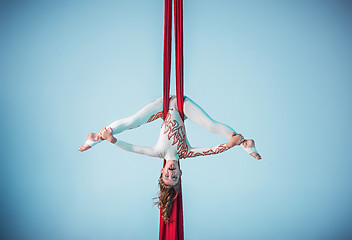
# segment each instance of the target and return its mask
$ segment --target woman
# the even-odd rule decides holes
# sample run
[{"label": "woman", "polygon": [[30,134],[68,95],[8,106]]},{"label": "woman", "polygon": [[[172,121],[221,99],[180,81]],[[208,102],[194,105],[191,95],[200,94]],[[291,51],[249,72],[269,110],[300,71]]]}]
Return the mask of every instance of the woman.
[{"label": "woman", "polygon": [[158,141],[154,147],[149,147],[137,146],[117,139],[113,136],[124,131],[138,127],[143,124],[151,122],[163,116],[163,99],[161,98],[149,104],[131,117],[116,121],[105,128],[101,129],[99,133],[90,133],[85,144],[80,147],[79,151],[85,151],[92,147],[103,140],[106,140],[119,147],[128,151],[165,159],[166,161],[161,171],[161,175],[159,180],[160,190],[160,194],[158,204],[160,208],[164,209],[163,218],[167,223],[175,193],[173,192],[178,192],[182,172],[178,164],[179,159],[192,157],[203,156],[221,153],[237,145],[239,145],[253,157],[260,160],[261,156],[256,152],[254,141],[251,139],[247,140],[227,125],[218,122],[210,118],[208,114],[188,97],[184,97],[184,111],[185,119],[189,118],[192,121],[202,126],[207,130],[229,139],[229,142],[212,147],[204,148],[195,148],[191,147],[187,139],[184,123],[177,108],[176,96],[171,96],[169,103],[169,110],[162,124]]}]

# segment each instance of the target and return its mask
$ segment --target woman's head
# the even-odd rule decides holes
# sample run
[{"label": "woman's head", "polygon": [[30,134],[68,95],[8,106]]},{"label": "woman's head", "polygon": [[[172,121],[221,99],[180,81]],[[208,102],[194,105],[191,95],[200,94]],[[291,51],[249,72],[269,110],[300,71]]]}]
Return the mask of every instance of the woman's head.
[{"label": "woman's head", "polygon": [[167,160],[164,166],[161,170],[161,178],[165,184],[169,185],[170,186],[175,186],[179,184],[182,173],[182,172],[180,169],[178,162],[174,160],[169,160],[168,162]]},{"label": "woman's head", "polygon": [[161,174],[159,180],[159,184],[160,190],[158,200],[156,204],[161,210],[161,215],[166,223],[169,222],[173,204],[174,201],[177,197],[180,190],[180,179],[179,179],[177,184],[175,185],[169,185],[164,182],[163,178],[163,174]]},{"label": "woman's head", "polygon": [[160,190],[158,200],[156,204],[161,210],[161,214],[165,222],[167,222],[170,220],[170,216],[174,200],[176,199],[180,190],[180,184],[182,172],[179,167],[178,161],[173,160],[164,161],[164,166],[161,170],[161,174],[159,180],[159,184]]}]

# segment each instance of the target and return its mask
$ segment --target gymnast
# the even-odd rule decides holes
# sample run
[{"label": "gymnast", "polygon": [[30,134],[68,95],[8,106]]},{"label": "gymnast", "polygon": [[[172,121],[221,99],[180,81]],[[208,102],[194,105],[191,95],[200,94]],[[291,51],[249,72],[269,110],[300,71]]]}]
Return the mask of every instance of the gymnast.
[{"label": "gymnast", "polygon": [[157,205],[164,210],[162,214],[165,221],[169,220],[170,211],[172,204],[174,192],[177,193],[180,183],[182,172],[179,165],[179,159],[216,154],[221,153],[239,144],[247,153],[259,161],[261,158],[260,154],[256,151],[254,140],[250,139],[246,139],[230,127],[214,120],[199,106],[188,97],[184,97],[184,111],[185,119],[189,119],[209,131],[217,134],[229,140],[228,142],[217,146],[204,148],[192,148],[187,139],[185,127],[177,107],[177,101],[175,96],[171,96],[169,102],[169,110],[162,124],[158,141],[154,147],[137,146],[115,138],[114,136],[126,130],[136,128],[143,124],[148,123],[163,117],[163,99],[160,98],[146,106],[130,117],[116,121],[105,128],[101,129],[98,133],[89,133],[87,140],[78,150],[82,152],[87,150],[104,140],[108,141],[124,150],[154,157],[162,158],[166,162],[161,170],[161,174],[159,179],[160,193]]}]

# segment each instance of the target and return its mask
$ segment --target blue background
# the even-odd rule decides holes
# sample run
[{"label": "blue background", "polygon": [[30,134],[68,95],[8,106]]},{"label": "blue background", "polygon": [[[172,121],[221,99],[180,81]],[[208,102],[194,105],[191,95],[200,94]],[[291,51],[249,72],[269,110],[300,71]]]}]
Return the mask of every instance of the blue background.
[{"label": "blue background", "polygon": [[[219,155],[182,161],[183,179],[185,239],[352,239],[351,222],[351,140],[352,14],[352,1],[257,1],[193,0],[184,2],[184,44],[185,94],[202,106],[212,117],[231,126],[248,138],[254,138],[264,160],[256,161],[238,147]],[[3,1],[0,5],[1,152],[1,232],[4,239],[38,240],[42,239],[63,240],[158,239],[159,210],[152,203],[158,191],[157,182],[162,164],[160,160],[123,151],[105,142],[84,153],[77,152],[89,132],[96,131],[117,119],[129,116],[151,101],[162,96],[163,0],[134,1]],[[152,146],[156,142],[161,120],[120,135],[121,139],[142,145]],[[208,146],[227,141],[187,121],[187,130],[190,142],[195,146]],[[174,77],[171,86],[174,91]]]}]

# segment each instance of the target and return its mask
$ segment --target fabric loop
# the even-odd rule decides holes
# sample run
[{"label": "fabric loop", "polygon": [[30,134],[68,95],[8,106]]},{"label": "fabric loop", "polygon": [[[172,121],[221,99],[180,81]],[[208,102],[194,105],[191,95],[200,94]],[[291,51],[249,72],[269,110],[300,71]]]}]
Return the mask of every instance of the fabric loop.
[{"label": "fabric loop", "polygon": [[[177,106],[182,120],[184,120],[183,102],[184,98],[183,89],[183,23],[182,0],[174,0],[174,14],[175,36],[175,52],[176,86]],[[172,0],[165,0],[164,21],[164,41],[163,64],[163,118],[165,121],[169,108],[170,77],[171,61],[171,39],[172,17]],[[165,223],[161,214],[163,209],[160,209],[160,217],[159,240],[184,240],[183,217],[182,192],[181,181],[180,183],[180,189],[176,199],[173,202],[171,214],[169,223]],[[164,159],[164,167],[166,162]]]}]

